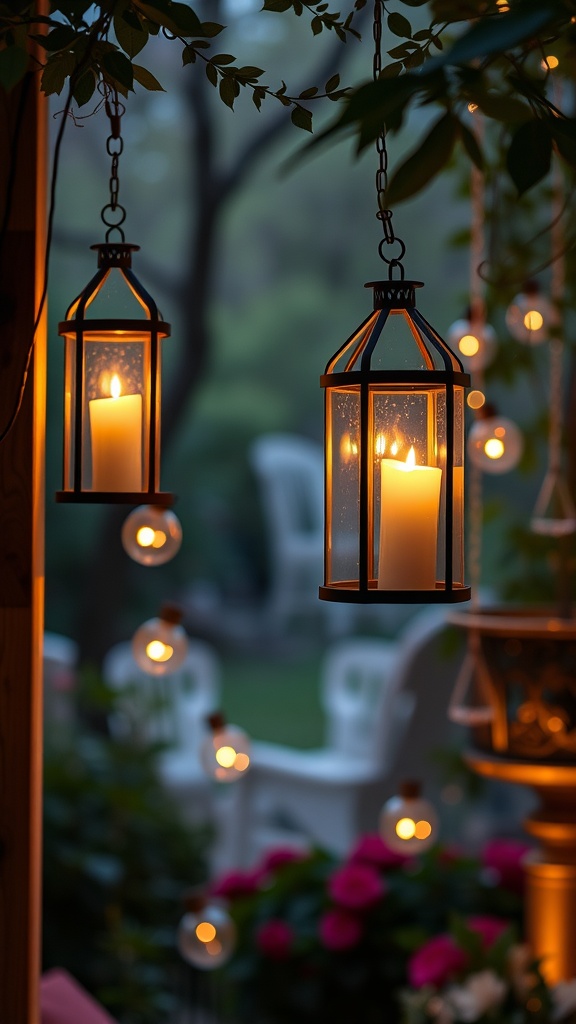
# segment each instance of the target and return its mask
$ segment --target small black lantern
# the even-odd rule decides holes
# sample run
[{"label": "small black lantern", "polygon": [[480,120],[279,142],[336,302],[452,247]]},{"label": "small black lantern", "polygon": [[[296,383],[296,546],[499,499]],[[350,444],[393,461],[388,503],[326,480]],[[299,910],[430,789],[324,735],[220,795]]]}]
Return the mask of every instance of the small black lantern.
[{"label": "small black lantern", "polygon": [[325,579],[319,593],[323,600],[365,603],[458,602],[470,599],[470,588],[464,584],[464,390],[470,381],[459,360],[415,307],[415,290],[421,282],[403,280],[373,281],[374,310],[330,360],[320,381],[325,390],[325,484],[326,490]]},{"label": "small black lantern", "polygon": [[172,504],[172,495],[159,492],[161,340],[170,335],[170,325],[163,321],[155,303],[131,270],[131,254],[140,247],[122,242],[91,246],[98,252],[98,272],[67,310],[66,320],[59,324],[59,333],[65,338],[64,489],[56,494],[59,502],[124,502],[134,504]]},{"label": "small black lantern", "polygon": [[119,203],[118,161],[123,148],[120,125],[124,109],[115,90],[103,83],[105,109],[112,126],[106,149],[111,158],[110,199],[100,215],[107,228],[105,242],[91,247],[98,252],[98,271],[67,310],[66,319],[59,324],[59,334],[65,338],[64,431],[63,490],[56,493],[57,502],[107,502],[155,505],[172,505],[173,495],[159,491],[160,456],[161,341],[170,335],[170,325],[163,321],[155,302],[131,270],[131,257],[140,247],[126,243],[122,227],[127,213]]}]

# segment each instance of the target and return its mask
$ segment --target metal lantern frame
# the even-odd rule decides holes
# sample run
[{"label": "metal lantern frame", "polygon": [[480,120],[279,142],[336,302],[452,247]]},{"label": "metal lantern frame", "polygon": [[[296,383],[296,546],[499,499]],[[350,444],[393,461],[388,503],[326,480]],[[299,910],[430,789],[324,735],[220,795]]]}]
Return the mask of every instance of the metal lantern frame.
[{"label": "metal lantern frame", "polygon": [[[374,291],[374,309],[329,361],[320,382],[325,391],[325,584],[319,588],[319,597],[324,600],[358,603],[448,603],[469,601],[470,591],[463,578],[463,524],[464,390],[471,382],[460,361],[415,306],[415,290],[422,282],[392,279],[367,283]],[[438,540],[442,540],[434,589],[425,590],[379,589],[375,571],[376,527],[374,468],[376,445],[374,434],[374,396],[386,393],[397,395],[443,395],[445,404],[443,452],[441,481],[443,513],[439,518]],[[336,516],[351,514],[349,507],[338,509],[334,492],[335,436],[333,399],[349,395],[359,408],[356,452],[358,471],[357,494],[349,493],[349,504],[357,503],[357,544],[352,559],[357,562],[357,578],[335,579],[333,542]],[[376,368],[375,350],[380,342],[379,358],[384,353],[386,328],[393,313],[403,313],[420,354],[422,369],[394,369]],[[456,455],[463,471],[457,507],[455,511],[454,472]],[[435,437],[438,426],[430,412],[438,402],[426,399],[427,428]],[[460,549],[460,579],[455,579],[454,562],[455,527]],[[456,415],[460,422],[457,440],[455,434]]]},{"label": "metal lantern frame", "polygon": [[[159,490],[160,464],[161,340],[170,336],[170,325],[162,320],[155,302],[131,270],[131,254],[140,247],[127,243],[123,240],[116,243],[109,242],[93,245],[98,254],[98,271],[68,309],[65,320],[59,324],[58,333],[66,339],[63,489],[56,494],[56,501],[93,503],[102,502],[172,505],[173,495]],[[142,346],[142,397],[141,448],[142,489],[125,490],[92,489],[87,467],[92,465],[88,439],[89,397],[87,393],[87,346],[101,342],[129,344],[136,343]],[[111,272],[118,270],[120,275],[118,281],[126,286],[146,314],[142,319],[117,317],[101,318],[87,316],[87,309],[101,293]]]}]

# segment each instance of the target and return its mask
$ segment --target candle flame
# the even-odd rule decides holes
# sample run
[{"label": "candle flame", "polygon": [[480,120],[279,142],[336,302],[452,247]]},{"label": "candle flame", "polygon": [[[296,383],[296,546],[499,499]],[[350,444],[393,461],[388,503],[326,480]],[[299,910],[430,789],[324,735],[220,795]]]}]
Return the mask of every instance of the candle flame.
[{"label": "candle flame", "polygon": [[405,461],[406,468],[410,470],[414,469],[416,465],[416,458],[414,446],[411,446]]},{"label": "candle flame", "polygon": [[390,451],[391,455],[394,457],[398,454],[399,446],[398,442],[396,440],[391,444]]},{"label": "candle flame", "polygon": [[377,457],[381,457],[385,455],[386,449],[386,438],[385,434],[380,433],[376,435],[375,444],[375,454]]},{"label": "candle flame", "polygon": [[113,399],[118,399],[121,394],[121,385],[119,376],[116,374],[114,374],[111,379],[110,386],[110,394]]}]

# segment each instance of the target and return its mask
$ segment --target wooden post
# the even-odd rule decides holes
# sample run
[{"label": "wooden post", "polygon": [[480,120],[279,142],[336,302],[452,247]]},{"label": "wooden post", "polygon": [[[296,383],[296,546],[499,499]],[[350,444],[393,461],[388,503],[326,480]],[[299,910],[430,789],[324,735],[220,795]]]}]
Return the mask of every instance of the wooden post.
[{"label": "wooden post", "polygon": [[[42,646],[44,590],[44,455],[46,359],[45,317],[37,332],[22,404],[13,428],[0,446],[0,1021],[4,1024],[39,1024],[38,985],[40,970],[41,788],[42,741]],[[44,271],[46,163],[46,111],[36,75],[29,75],[23,85],[7,95],[0,93],[0,133],[4,154],[0,170],[0,224],[11,176],[14,182],[6,231],[0,242],[0,434],[4,431],[18,399],[42,290]]]}]

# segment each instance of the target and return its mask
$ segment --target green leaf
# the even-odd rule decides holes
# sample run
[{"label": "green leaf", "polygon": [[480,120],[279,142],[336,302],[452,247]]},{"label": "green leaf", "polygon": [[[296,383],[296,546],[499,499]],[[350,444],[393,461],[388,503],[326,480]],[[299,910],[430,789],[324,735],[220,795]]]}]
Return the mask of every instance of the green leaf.
[{"label": "green leaf", "polygon": [[60,94],[69,76],[73,71],[75,66],[74,56],[71,54],[58,54],[49,60],[43,71],[41,81],[41,88],[45,95]]},{"label": "green leaf", "polygon": [[120,46],[129,57],[133,58],[143,49],[147,42],[149,37],[147,30],[138,21],[138,28],[134,29],[133,20],[128,21],[126,15],[132,12],[125,11],[123,14],[114,16],[114,31],[118,42]]},{"label": "green leaf", "polygon": [[76,31],[70,25],[59,25],[50,32],[45,38],[43,44],[44,48],[49,52],[55,52],[64,49],[70,48],[77,35]]},{"label": "green leaf", "polygon": [[478,170],[484,171],[484,160],[482,152],[476,137],[472,131],[463,122],[459,120],[458,125],[463,145],[468,155]]},{"label": "green leaf", "polygon": [[177,29],[179,34],[186,36],[201,34],[201,24],[200,20],[194,11],[184,3],[173,2],[169,4],[168,11],[170,17]]},{"label": "green leaf", "polygon": [[202,22],[200,31],[195,34],[200,34],[205,37],[210,38],[214,37],[224,30],[224,26],[215,22]]},{"label": "green leaf", "polygon": [[291,121],[295,126],[312,133],[312,113],[308,110],[300,106],[296,106],[291,113]]},{"label": "green leaf", "polygon": [[485,115],[493,119],[508,123],[525,121],[530,115],[530,107],[521,100],[512,96],[486,92],[481,90],[476,94],[473,89],[470,94],[474,101]]},{"label": "green leaf", "polygon": [[476,21],[471,28],[460,37],[440,60],[454,65],[502,53],[513,48],[542,31],[559,13],[561,5],[554,3],[543,4],[539,1],[526,3],[494,18],[488,17]]},{"label": "green leaf", "polygon": [[242,66],[237,70],[236,75],[239,78],[246,80],[256,79],[265,73],[263,70],[255,66]]},{"label": "green leaf", "polygon": [[336,90],[340,83],[340,74],[335,74],[328,80],[325,86],[325,92],[328,94]]},{"label": "green leaf", "polygon": [[220,66],[221,65],[227,65],[233,63],[235,58],[231,55],[227,54],[215,54],[211,59],[213,64]]},{"label": "green leaf", "polygon": [[300,93],[299,96],[300,99],[309,99],[314,97],[318,92],[318,87],[312,87],[305,90]]},{"label": "green leaf", "polygon": [[314,35],[319,35],[323,30],[324,25],[320,17],[314,17],[311,22],[311,28]]},{"label": "green leaf", "polygon": [[210,83],[216,88],[218,84],[218,74],[217,70],[213,64],[209,63],[206,66],[206,75]]},{"label": "green leaf", "polygon": [[182,62],[184,67],[188,64],[195,63],[196,59],[196,52],[193,46],[187,44],[182,51]]},{"label": "green leaf", "polygon": [[134,79],[148,91],[166,91],[151,72],[144,67],[134,64],[132,66]]},{"label": "green leaf", "polygon": [[402,15],[396,12],[395,12],[388,15],[387,22],[388,28],[393,34],[403,38],[412,38],[412,30],[409,20]]},{"label": "green leaf", "polygon": [[134,74],[132,65],[129,59],[122,53],[117,50],[105,53],[102,58],[102,66],[108,76],[116,82],[121,84],[127,90],[132,90]]},{"label": "green leaf", "polygon": [[88,70],[78,78],[74,85],[73,94],[73,98],[79,107],[83,106],[91,99],[96,87],[96,76],[92,70]]},{"label": "green leaf", "polygon": [[288,10],[293,6],[291,0],[265,0],[265,1],[261,10],[263,10],[282,13]]},{"label": "green leaf", "polygon": [[231,109],[233,109],[236,96],[235,83],[231,77],[223,77],[220,82],[219,87],[219,92],[221,100]]},{"label": "green leaf", "polygon": [[6,92],[10,91],[24,76],[28,67],[28,53],[19,47],[12,45],[0,51],[0,84]]},{"label": "green leaf", "polygon": [[522,195],[546,176],[550,169],[552,150],[552,139],[548,125],[543,120],[535,119],[524,123],[517,129],[512,138],[507,154],[506,162],[508,171],[515,185],[519,195]]},{"label": "green leaf", "polygon": [[450,158],[457,134],[458,126],[456,119],[448,112],[436,122],[419,146],[404,162],[398,169],[390,182],[385,198],[386,205],[391,206],[414,195],[425,187],[428,183],[446,164]]}]

